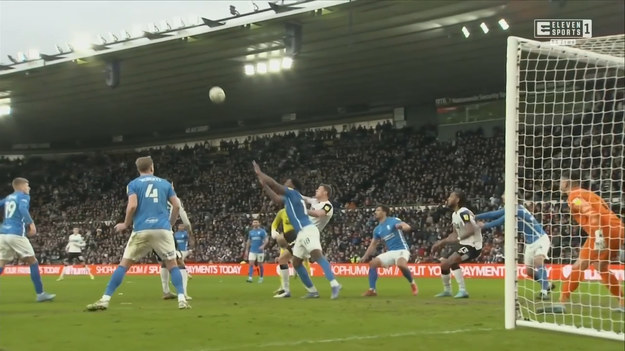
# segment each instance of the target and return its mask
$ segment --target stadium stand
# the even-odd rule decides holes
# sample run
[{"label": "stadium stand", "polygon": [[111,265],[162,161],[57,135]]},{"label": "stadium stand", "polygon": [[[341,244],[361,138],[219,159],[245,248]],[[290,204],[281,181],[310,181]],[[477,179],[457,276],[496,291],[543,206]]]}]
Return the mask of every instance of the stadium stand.
[{"label": "stadium stand", "polygon": [[[465,189],[471,198],[473,210],[478,212],[495,209],[501,205],[499,197],[503,190],[503,133],[498,129],[491,137],[485,137],[481,130],[458,134],[452,142],[438,141],[434,128],[410,129],[393,129],[390,124],[381,124],[374,128],[357,128],[339,133],[333,129],[281,134],[265,137],[248,138],[243,142],[222,142],[218,149],[205,143],[179,149],[169,147],[129,153],[99,153],[63,157],[56,159],[29,158],[22,160],[1,160],[2,182],[7,185],[14,176],[23,175],[31,180],[34,216],[41,234],[31,240],[43,264],[62,261],[67,235],[75,225],[83,229],[87,242],[86,257],[89,263],[116,263],[119,259],[127,236],[112,233],[112,225],[122,219],[125,206],[125,185],[135,174],[133,160],[140,155],[150,154],[156,161],[157,174],[174,181],[177,192],[191,216],[196,238],[196,250],[191,260],[198,262],[238,262],[242,258],[246,229],[255,215],[268,228],[276,210],[261,193],[251,171],[251,160],[259,160],[270,174],[296,177],[305,180],[306,193],[311,194],[320,182],[334,185],[336,214],[322,237],[328,256],[333,262],[353,262],[363,254],[371,239],[374,222],[371,209],[378,203],[391,204],[394,215],[413,225],[414,231],[406,235],[411,247],[411,262],[434,262],[437,258],[430,255],[431,244],[451,231],[450,214],[443,205],[449,190],[458,187]],[[543,208],[536,212],[554,242],[554,257],[567,263],[578,254],[560,247],[578,247],[583,238],[579,232],[569,233],[561,225],[571,221],[558,205],[536,203]],[[487,234],[480,262],[503,262],[503,232],[496,230]],[[270,259],[275,256],[277,250],[271,250]]]}]

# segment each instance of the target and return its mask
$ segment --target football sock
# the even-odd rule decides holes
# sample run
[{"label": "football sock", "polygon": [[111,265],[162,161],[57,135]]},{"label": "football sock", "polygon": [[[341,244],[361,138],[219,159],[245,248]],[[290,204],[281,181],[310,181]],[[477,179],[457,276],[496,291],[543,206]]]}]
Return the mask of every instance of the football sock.
[{"label": "football sock", "polygon": [[413,278],[412,273],[408,267],[399,267],[399,268],[403,275],[408,281],[409,283],[413,283]]},{"label": "football sock", "polygon": [[378,277],[378,275],[377,268],[373,267],[370,267],[369,270],[369,285],[370,289],[375,290],[376,288],[376,284]]},{"label": "football sock", "polygon": [[160,274],[162,286],[163,293],[165,294],[169,294],[170,292],[169,279],[169,272],[166,268],[162,267],[161,266]]},{"label": "football sock", "polygon": [[550,283],[547,276],[547,272],[543,264],[542,266],[537,267],[535,276],[537,277],[536,281],[540,283],[541,287],[541,290],[546,291],[548,291],[550,287]]},{"label": "football sock", "polygon": [[264,266],[263,264],[259,264],[259,268],[260,274],[259,274],[261,278],[264,277]]},{"label": "football sock", "polygon": [[302,282],[305,286],[305,287],[309,289],[314,287],[309,275],[304,266],[300,264],[299,266],[295,267],[295,269],[297,272]]},{"label": "football sock", "polygon": [[289,270],[288,265],[280,265],[280,271],[281,283],[282,289],[288,292],[290,289],[290,283]]},{"label": "football sock", "polygon": [[448,270],[442,270],[441,272],[441,276],[444,288],[444,290],[450,292],[451,290],[451,280],[450,271]]},{"label": "football sock", "polygon": [[36,293],[39,294],[43,293],[43,286],[39,270],[39,264],[37,263],[33,263],[35,264],[30,265],[30,276],[32,281],[35,288]]},{"label": "football sock", "polygon": [[171,279],[172,283],[176,289],[176,290],[180,300],[180,298],[181,294],[184,298],[185,294],[185,290],[183,284],[183,280],[180,268],[178,267],[173,267],[170,271]]},{"label": "football sock", "polygon": [[93,275],[90,267],[86,264],[84,265],[86,266],[84,266],[87,271],[88,275],[91,277],[93,277]]},{"label": "football sock", "polygon": [[127,270],[127,268],[119,265],[113,273],[106,288],[105,295],[110,296],[112,296],[115,291],[119,286],[122,282]]},{"label": "football sock", "polygon": [[452,271],[458,285],[460,291],[466,291],[465,283],[464,281],[462,269],[457,269]]},{"label": "football sock", "polygon": [[186,269],[187,268],[181,268],[180,271],[182,277],[182,281],[183,289],[186,296],[188,293],[187,287],[188,285],[188,273]]},{"label": "football sock", "polygon": [[253,276],[254,268],[254,264],[250,262],[249,264],[248,275],[251,279]]}]

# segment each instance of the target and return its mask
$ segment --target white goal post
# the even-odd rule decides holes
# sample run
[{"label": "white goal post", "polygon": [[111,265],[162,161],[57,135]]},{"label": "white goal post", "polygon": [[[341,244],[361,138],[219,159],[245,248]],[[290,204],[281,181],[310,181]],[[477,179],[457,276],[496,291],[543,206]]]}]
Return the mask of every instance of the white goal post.
[{"label": "white goal post", "polygon": [[[567,303],[559,304],[560,292],[586,235],[570,216],[566,196],[559,191],[560,178],[565,174],[576,174],[583,187],[598,194],[623,221],[624,208],[625,138],[623,129],[625,84],[625,35],[610,36],[577,40],[570,47],[516,37],[508,37],[507,52],[505,174],[505,329],[511,329],[518,326],[539,328],[625,341],[625,313],[619,312],[619,301],[602,282],[595,271],[585,271],[586,279],[572,295]],[[525,205],[541,224],[553,240],[545,270],[551,275],[555,269],[559,269],[555,282],[557,289],[546,298],[536,298],[536,293],[541,291],[540,284],[527,277],[517,278],[524,269],[521,265],[525,247],[524,238],[517,225],[518,205]],[[618,256],[614,249],[607,249],[612,257]],[[617,268],[624,263],[611,261]],[[622,279],[621,272],[611,271]],[[623,280],[618,283],[623,288]]]}]

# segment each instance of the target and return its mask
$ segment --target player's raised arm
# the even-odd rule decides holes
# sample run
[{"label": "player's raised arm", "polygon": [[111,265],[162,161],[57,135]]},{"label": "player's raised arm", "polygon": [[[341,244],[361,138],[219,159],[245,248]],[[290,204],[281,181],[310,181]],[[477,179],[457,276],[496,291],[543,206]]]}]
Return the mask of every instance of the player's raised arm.
[{"label": "player's raised arm", "polygon": [[283,198],[279,195],[266,183],[262,183],[263,189],[273,202],[279,205],[283,204],[284,202]]},{"label": "player's raised arm", "polygon": [[504,209],[499,209],[501,210],[492,211],[479,214],[475,216],[476,221],[477,220],[491,220],[498,219],[503,216],[504,216]]},{"label": "player's raised arm", "polygon": [[505,216],[502,216],[497,219],[493,221],[486,223],[481,226],[482,228],[482,229],[486,230],[504,225],[505,221]]},{"label": "player's raised arm", "polygon": [[266,174],[262,172],[258,164],[254,160],[253,162],[254,170],[258,177],[261,184],[266,185],[277,194],[282,195],[286,192],[286,187],[280,184],[272,178]]},{"label": "player's raised arm", "polygon": [[[500,212],[501,212],[501,215],[497,218],[481,226],[483,230],[484,229],[490,229],[496,227],[498,227],[504,225],[505,219],[504,210],[499,210],[501,211],[494,211],[491,213]],[[479,215],[475,217],[478,219]]]}]

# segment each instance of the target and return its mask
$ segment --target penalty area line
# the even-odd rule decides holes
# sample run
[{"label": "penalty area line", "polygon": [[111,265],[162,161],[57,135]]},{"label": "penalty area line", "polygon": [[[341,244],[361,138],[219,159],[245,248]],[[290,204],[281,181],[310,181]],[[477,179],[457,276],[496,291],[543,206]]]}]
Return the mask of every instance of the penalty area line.
[{"label": "penalty area line", "polygon": [[397,333],[373,335],[357,335],[344,337],[324,339],[308,339],[280,342],[275,342],[260,344],[247,344],[233,345],[221,347],[213,347],[197,349],[191,351],[222,351],[242,349],[261,348],[284,347],[315,344],[327,344],[354,341],[378,339],[394,338],[411,336],[432,335],[444,335],[464,333],[490,331],[495,330],[492,328],[469,328],[467,329],[446,330],[416,331]]}]

